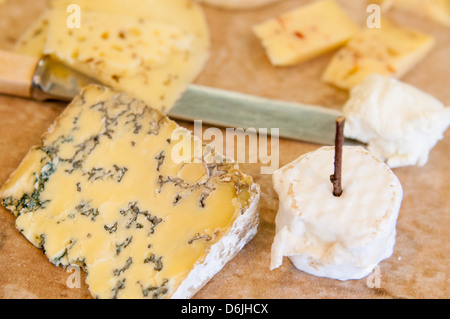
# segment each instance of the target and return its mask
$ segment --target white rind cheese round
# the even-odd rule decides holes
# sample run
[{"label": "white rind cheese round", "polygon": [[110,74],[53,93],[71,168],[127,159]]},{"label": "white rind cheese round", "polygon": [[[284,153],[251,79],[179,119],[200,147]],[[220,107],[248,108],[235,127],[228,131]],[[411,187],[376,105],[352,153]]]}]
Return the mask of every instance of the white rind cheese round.
[{"label": "white rind cheese round", "polygon": [[379,262],[391,256],[395,242],[396,224],[403,196],[402,185],[389,167],[377,159],[361,146],[345,146],[343,152],[342,181],[343,193],[341,197],[335,197],[330,179],[334,168],[334,147],[323,147],[314,152],[308,153],[275,172],[273,176],[274,188],[278,194],[280,203],[276,221],[276,235],[272,244],[270,269],[274,269],[281,266],[284,256],[288,256],[296,268],[313,275],[341,280],[360,279],[370,274]]},{"label": "white rind cheese round", "polygon": [[434,97],[412,86],[391,78],[378,75],[371,75],[362,83],[352,90],[350,98],[342,110],[346,119],[345,136],[368,144],[368,149],[376,156],[387,163],[391,168],[414,165],[422,166],[427,163],[431,149],[443,138],[443,134],[450,124],[450,107],[446,107]]}]

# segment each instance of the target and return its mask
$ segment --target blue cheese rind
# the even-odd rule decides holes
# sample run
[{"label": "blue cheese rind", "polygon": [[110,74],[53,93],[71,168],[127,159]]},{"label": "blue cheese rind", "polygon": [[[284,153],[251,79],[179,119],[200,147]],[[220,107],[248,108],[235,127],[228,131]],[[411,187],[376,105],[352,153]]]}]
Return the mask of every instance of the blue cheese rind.
[{"label": "blue cheese rind", "polygon": [[129,95],[105,87],[92,85],[86,88],[63,112],[42,138],[42,145],[32,148],[20,165],[0,190],[1,203],[16,216],[16,228],[35,246],[43,249],[50,262],[56,265],[78,265],[87,271],[86,281],[94,298],[190,298],[252,239],[256,232],[258,223],[259,186],[239,170],[236,163],[209,162],[202,156],[195,162],[177,162],[172,159],[172,151],[181,141],[172,139],[174,130],[182,130],[193,143],[201,143],[162,113]]}]

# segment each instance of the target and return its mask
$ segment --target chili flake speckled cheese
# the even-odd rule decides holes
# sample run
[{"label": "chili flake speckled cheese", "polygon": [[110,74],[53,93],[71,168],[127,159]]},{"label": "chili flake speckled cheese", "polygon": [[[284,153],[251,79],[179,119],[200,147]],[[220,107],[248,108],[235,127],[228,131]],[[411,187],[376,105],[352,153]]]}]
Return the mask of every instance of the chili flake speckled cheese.
[{"label": "chili flake speckled cheese", "polygon": [[45,11],[27,30],[19,39],[16,43],[15,47],[15,51],[19,53],[28,55],[36,57],[40,57],[42,55],[47,37],[49,20],[49,15],[50,11]]},{"label": "chili flake speckled cheese", "polygon": [[322,77],[323,81],[334,85],[343,89],[350,89],[356,85],[361,83],[367,76],[373,73],[398,78],[402,76],[423,59],[430,51],[433,48],[435,41],[431,36],[395,25],[387,20],[383,20],[381,28],[367,29],[354,38],[343,48],[336,53],[327,67]]},{"label": "chili flake speckled cheese", "polygon": [[321,0],[306,6],[301,7],[258,25],[253,28],[256,35],[261,41],[272,64],[278,66],[287,66],[296,64],[310,59],[344,44],[360,30],[356,25],[338,5],[333,0]]},{"label": "chili flake speckled cheese", "polygon": [[64,111],[43,137],[41,146],[33,147],[0,190],[1,203],[16,216],[16,227],[35,246],[43,249],[50,261],[56,265],[79,265],[87,271],[86,280],[93,298],[187,298],[192,296],[252,239],[257,230],[258,218],[259,185],[253,183],[252,178],[243,174],[235,163],[207,161],[207,152],[195,161],[177,162],[172,157],[172,153],[182,141],[174,138],[182,136],[195,145],[202,143],[162,113],[127,94],[100,86],[92,85],[87,87]]},{"label": "chili flake speckled cheese", "polygon": [[[189,84],[201,71],[209,55],[209,30],[200,6],[189,0],[131,0],[127,1],[115,0],[77,1],[55,0],[51,2],[51,10],[48,14],[48,30],[45,35],[44,53],[49,54],[57,59],[111,87],[123,90],[155,107],[167,113]],[[19,43],[17,50],[29,52],[33,55],[40,55],[38,44],[29,49],[30,43],[41,43],[41,35],[37,39],[30,30]],[[80,5],[80,28],[70,28],[67,23],[69,15],[66,8],[71,4]]]},{"label": "chili flake speckled cheese", "polygon": [[248,9],[261,7],[276,2],[283,1],[281,0],[197,0],[198,2],[202,2],[207,4],[210,5],[228,9]]}]

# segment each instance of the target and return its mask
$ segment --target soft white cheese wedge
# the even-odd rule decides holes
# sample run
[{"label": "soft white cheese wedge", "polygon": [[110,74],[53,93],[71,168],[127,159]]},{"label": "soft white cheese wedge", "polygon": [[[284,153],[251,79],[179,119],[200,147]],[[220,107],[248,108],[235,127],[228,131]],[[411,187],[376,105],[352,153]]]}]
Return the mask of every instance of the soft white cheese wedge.
[{"label": "soft white cheese wedge", "polygon": [[382,6],[383,10],[387,10],[393,7],[396,8],[404,9],[419,16],[424,16],[432,20],[445,26],[450,27],[450,0],[375,0],[377,1],[372,0],[372,1]]},{"label": "soft white cheese wedge", "polygon": [[44,11],[41,15],[26,31],[17,41],[14,50],[18,53],[36,57],[41,57],[45,44],[47,36],[48,31],[49,17],[50,11]]},{"label": "soft white cheese wedge", "polygon": [[350,97],[343,109],[346,120],[345,136],[368,144],[368,149],[380,159],[386,162],[391,168],[412,165],[422,166],[427,163],[431,149],[443,138],[443,134],[450,124],[450,107],[446,107],[438,100],[432,96],[412,86],[394,79],[377,75],[371,75],[364,82],[353,89]]},{"label": "soft white cheese wedge", "polygon": [[313,152],[308,153],[275,172],[273,176],[274,189],[278,193],[280,204],[276,220],[276,235],[272,244],[270,269],[274,269],[282,265],[283,256],[288,256],[296,268],[313,275],[341,280],[360,279],[370,274],[379,262],[391,256],[395,245],[396,225],[403,194],[402,186],[389,167],[377,159],[361,146],[345,146],[343,150],[342,182],[343,194],[339,197],[334,196],[330,176],[333,172],[334,158],[334,147],[323,147]]}]

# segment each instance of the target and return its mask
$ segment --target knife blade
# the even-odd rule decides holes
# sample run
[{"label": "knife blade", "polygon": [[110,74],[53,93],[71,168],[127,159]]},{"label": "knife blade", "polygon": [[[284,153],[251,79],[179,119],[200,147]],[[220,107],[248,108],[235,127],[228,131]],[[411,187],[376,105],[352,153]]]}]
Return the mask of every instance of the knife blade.
[{"label": "knife blade", "polygon": [[[170,118],[191,122],[199,119],[205,124],[218,127],[247,129],[252,128],[257,130],[266,129],[268,133],[274,135],[272,128],[278,129],[277,136],[283,138],[324,145],[334,145],[336,119],[342,115],[340,111],[319,106],[277,100],[194,84],[190,84],[168,114]],[[41,101],[52,100],[70,101],[78,94],[81,88],[91,83],[99,82],[47,56],[37,59],[10,52],[0,51],[0,92],[35,99]]]},{"label": "knife blade", "polygon": [[189,121],[200,120],[204,123],[212,126],[247,129],[252,128],[257,130],[266,129],[269,134],[272,128],[278,128],[278,137],[326,145],[334,145],[336,119],[342,115],[340,111],[323,107],[271,99],[199,85],[191,84],[169,112],[169,116],[181,120]]}]

